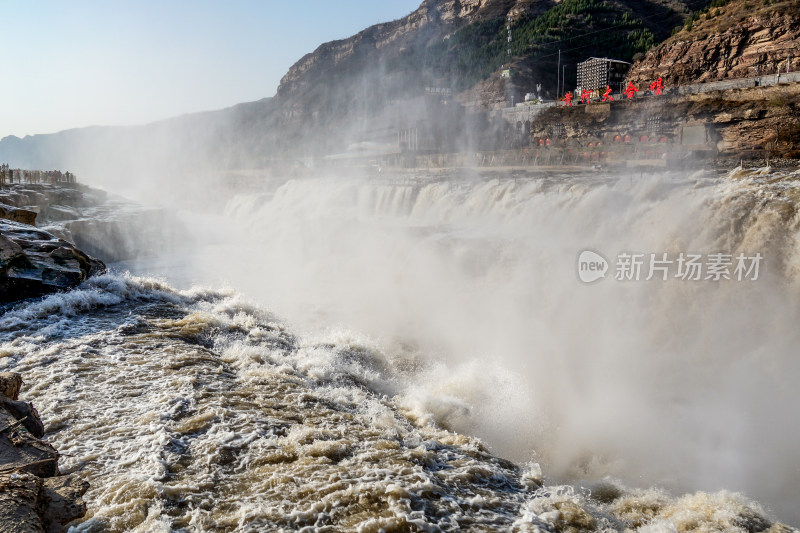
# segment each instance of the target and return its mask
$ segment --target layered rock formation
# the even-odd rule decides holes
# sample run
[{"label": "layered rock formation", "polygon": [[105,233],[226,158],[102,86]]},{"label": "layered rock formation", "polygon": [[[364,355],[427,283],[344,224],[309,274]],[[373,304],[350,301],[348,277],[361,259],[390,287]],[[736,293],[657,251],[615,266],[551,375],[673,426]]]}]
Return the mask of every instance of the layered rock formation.
[{"label": "layered rock formation", "polygon": [[[554,148],[570,149],[574,153],[588,150],[596,152],[613,152],[620,149],[631,157],[639,153],[654,152],[652,158],[663,152],[688,152],[700,150],[707,157],[731,158],[737,161],[742,158],[800,158],[800,83],[787,86],[754,87],[681,96],[650,98],[604,104],[593,104],[586,106],[552,108],[541,114],[532,125],[531,135],[535,139],[552,138]],[[705,130],[705,135],[697,147],[681,134],[686,127]],[[615,143],[615,137],[631,137],[631,143]],[[602,147],[590,149],[590,142],[594,147],[598,141],[604,143]],[[643,143],[638,142],[642,136],[649,141]]]},{"label": "layered rock formation", "polygon": [[698,118],[709,120],[719,136],[717,144],[720,153],[736,158],[758,156],[771,157],[800,158],[800,83],[787,86],[731,90],[720,93],[711,93],[692,95],[684,105],[688,112],[694,114]]},{"label": "layered rock formation", "polygon": [[[107,194],[103,191],[78,184],[51,185],[47,184],[19,184],[8,185],[0,189],[0,203],[7,208],[12,209],[31,211],[35,213],[34,221],[37,215],[40,222],[64,220],[74,217],[78,209],[93,207],[107,202]],[[29,222],[9,217],[3,217],[0,209],[0,217],[32,225],[33,221]]]},{"label": "layered rock formation", "polygon": [[70,289],[93,275],[105,271],[105,266],[102,262],[87,255],[69,243],[33,226],[0,219],[0,302],[7,302],[37,296],[56,291]]},{"label": "layered rock formation", "polygon": [[8,220],[30,225],[35,225],[37,212],[25,209],[21,209],[16,207],[7,205],[0,203],[0,219]]},{"label": "layered rock formation", "polygon": [[792,58],[792,70],[800,70],[800,0],[734,0],[718,8],[711,8],[692,23],[689,29],[685,28],[646,54],[644,58],[633,66],[628,76],[629,80],[639,85],[662,77],[668,86],[756,76],[785,72]]},{"label": "layered rock formation", "polygon": [[0,191],[0,302],[7,302],[72,288],[92,275],[105,271],[105,265],[77,248],[71,243],[47,231],[33,227],[38,216],[49,222],[77,216],[77,209],[96,205],[105,201],[105,193],[80,186],[26,185],[7,186]]},{"label": "layered rock formation", "polygon": [[85,253],[108,262],[116,262],[159,253],[166,247],[175,247],[189,240],[186,231],[169,211],[161,208],[147,208],[118,198],[110,199],[104,191],[77,184],[60,185],[18,184],[0,189],[0,218],[33,225],[36,220],[41,229],[77,247]]},{"label": "layered rock formation", "polygon": [[49,444],[43,440],[44,428],[37,412],[32,405],[18,400],[22,382],[21,375],[14,373],[0,373],[0,533],[58,533],[65,530],[65,525],[85,514],[86,508],[81,499],[89,484],[73,476],[61,476],[58,469],[58,452]]}]

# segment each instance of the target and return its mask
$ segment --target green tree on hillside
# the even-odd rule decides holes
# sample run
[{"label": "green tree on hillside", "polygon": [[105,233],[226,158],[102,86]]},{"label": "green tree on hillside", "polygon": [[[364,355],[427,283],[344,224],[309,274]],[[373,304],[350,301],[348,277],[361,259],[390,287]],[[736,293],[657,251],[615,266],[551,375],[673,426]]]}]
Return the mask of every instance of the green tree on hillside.
[{"label": "green tree on hillside", "polygon": [[[605,0],[565,0],[540,16],[519,18],[511,24],[512,40],[510,47],[512,57],[539,60],[546,64],[555,63],[554,57],[560,48],[576,57],[597,55],[630,61],[636,53],[645,52],[655,44],[655,37],[640,20]],[[489,76],[508,60],[507,21],[501,18],[473,23],[460,29],[445,39],[421,49],[407,49],[389,65],[393,69],[422,69],[448,79],[459,89],[464,89]]]}]

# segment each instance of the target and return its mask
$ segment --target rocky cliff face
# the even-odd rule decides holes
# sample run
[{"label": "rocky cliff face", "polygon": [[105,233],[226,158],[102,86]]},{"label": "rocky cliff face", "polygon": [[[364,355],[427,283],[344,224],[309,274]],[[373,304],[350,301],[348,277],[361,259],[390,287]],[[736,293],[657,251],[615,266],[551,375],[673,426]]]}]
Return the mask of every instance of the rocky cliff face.
[{"label": "rocky cliff face", "polygon": [[370,27],[349,38],[322,44],[312,53],[307,54],[291,67],[280,83],[277,96],[285,98],[307,88],[324,76],[328,75],[337,79],[364,66],[363,60],[377,58],[384,61],[409,46],[425,46],[434,40],[443,38],[456,29],[470,23],[509,15],[538,14],[555,4],[555,0],[424,0],[419,8],[404,18]]},{"label": "rocky cliff face", "polygon": [[[474,24],[489,22],[493,33],[501,27],[507,15],[536,15],[544,12],[556,4],[555,0],[425,0],[420,7],[404,18],[370,27],[349,38],[323,44],[293,65],[281,81],[275,100],[276,108],[268,129],[281,130],[282,136],[275,140],[276,153],[290,153],[301,145],[312,146],[314,150],[324,153],[343,152],[348,145],[363,139],[365,131],[404,127],[395,122],[388,124],[380,119],[395,102],[408,102],[422,97],[426,87],[453,87],[453,73],[439,66],[426,65],[429,47],[442,46],[456,31]],[[486,93],[485,102],[505,101],[506,95],[502,84],[490,84]],[[443,117],[429,117],[432,122],[444,122]]]},{"label": "rocky cliff face", "polygon": [[[653,152],[653,158],[659,157],[657,148],[679,157],[682,150],[685,155],[699,147],[686,145],[682,138],[682,129],[686,127],[703,128],[707,133],[706,145],[702,147],[704,157],[716,157],[720,160],[795,158],[800,156],[800,83],[715,91],[685,96],[667,96],[584,106],[552,108],[541,114],[532,126],[531,134],[534,139],[553,138],[555,147],[579,152],[588,150],[589,143],[604,142],[602,151],[623,149],[624,157],[635,158],[644,153]],[[615,144],[615,137],[627,136],[632,138],[630,145]],[[653,142],[663,137],[668,143],[661,145]]]},{"label": "rocky cliff face", "polygon": [[[465,114],[485,114],[523,100],[526,93],[542,89],[545,97],[554,98],[559,81],[559,48],[564,48],[560,63],[572,65],[570,76],[574,77],[574,65],[591,54],[630,54],[619,58],[629,60],[644,42],[665,37],[671,27],[682,20],[683,0],[425,0],[416,11],[401,19],[371,27],[347,39],[325,43],[293,65],[282,80],[275,101],[275,121],[271,128],[284,133],[276,142],[276,153],[297,153],[301,144],[323,153],[344,152],[349,145],[365,139],[375,140],[375,133],[420,126],[381,121],[388,106],[438,94],[434,89],[445,88],[448,96],[439,100],[450,107],[462,106]],[[434,113],[428,115],[429,122],[440,123],[444,120]],[[466,138],[475,139],[482,132],[471,132]],[[506,30],[511,29],[512,41],[507,41]]]},{"label": "rocky cliff face", "polygon": [[712,7],[691,24],[691,28],[685,28],[646,54],[644,58],[633,66],[628,78],[636,84],[648,83],[660,76],[669,85],[686,84],[756,76],[776,73],[779,67],[782,72],[786,71],[790,57],[794,54],[792,70],[799,70],[800,63],[800,0],[734,0],[719,8]]},{"label": "rocky cliff face", "polygon": [[735,158],[760,157],[782,157],[796,159],[800,156],[800,84],[791,84],[768,87],[726,91],[722,93],[712,93],[691,95],[687,111],[702,120],[710,121],[719,135],[717,146],[721,153]]}]

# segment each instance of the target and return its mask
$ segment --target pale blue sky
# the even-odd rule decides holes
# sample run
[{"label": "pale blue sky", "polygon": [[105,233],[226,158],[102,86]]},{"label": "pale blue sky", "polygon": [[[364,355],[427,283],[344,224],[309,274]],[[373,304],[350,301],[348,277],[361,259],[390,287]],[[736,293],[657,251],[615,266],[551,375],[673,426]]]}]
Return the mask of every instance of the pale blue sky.
[{"label": "pale blue sky", "polygon": [[281,77],[295,61],[325,41],[347,37],[373,24],[403,17],[419,6],[421,0],[307,0],[301,1],[187,0],[54,0],[48,1],[0,0],[0,136],[45,133],[90,125],[120,125],[139,124],[195,111],[217,109],[274,95]]}]

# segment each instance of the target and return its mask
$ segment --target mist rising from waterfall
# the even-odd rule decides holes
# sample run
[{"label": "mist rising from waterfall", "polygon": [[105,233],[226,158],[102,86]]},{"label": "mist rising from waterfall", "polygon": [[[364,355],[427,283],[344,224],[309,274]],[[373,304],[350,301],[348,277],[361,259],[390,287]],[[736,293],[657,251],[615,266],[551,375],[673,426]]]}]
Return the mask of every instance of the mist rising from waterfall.
[{"label": "mist rising from waterfall", "polygon": [[[796,221],[793,209],[794,180],[770,186],[758,175],[739,170],[724,178],[697,173],[626,177],[561,176],[549,178],[491,179],[464,176],[434,179],[406,175],[388,179],[305,179],[288,181],[270,192],[234,196],[219,217],[186,214],[187,221],[209,245],[182,259],[179,279],[234,286],[309,336],[355,331],[368,336],[398,368],[415,367],[412,375],[398,374],[391,388],[400,395],[409,415],[483,438],[497,453],[520,461],[537,459],[552,479],[577,481],[611,475],[638,486],[656,484],[678,489],[735,489],[769,504],[783,519],[797,521],[791,496],[800,489],[799,461],[793,450],[800,428],[794,413],[800,402],[795,385],[800,374],[796,357],[798,305]],[[612,258],[622,252],[763,254],[765,259],[758,281],[615,281],[612,277],[591,286],[579,282],[576,271],[577,254],[588,247]]]}]

